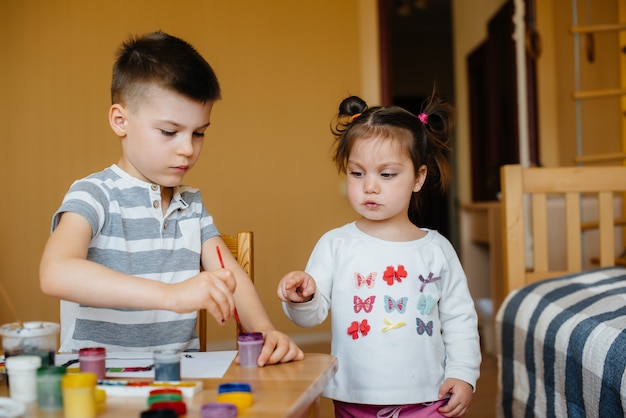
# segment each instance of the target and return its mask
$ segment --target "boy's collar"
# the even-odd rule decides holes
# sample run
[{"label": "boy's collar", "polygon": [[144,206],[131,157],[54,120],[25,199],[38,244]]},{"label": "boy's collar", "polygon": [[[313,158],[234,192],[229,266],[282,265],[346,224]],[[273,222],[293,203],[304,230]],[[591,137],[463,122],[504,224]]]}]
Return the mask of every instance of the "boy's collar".
[{"label": "boy's collar", "polygon": [[[140,187],[152,190],[152,186],[156,186],[160,189],[161,186],[153,183],[147,182],[132,176],[128,173],[122,169],[116,164],[113,164],[110,168],[117,174],[124,179],[129,182]],[[179,202],[181,206],[185,208],[189,206],[189,205],[183,198],[180,192],[181,186],[174,186],[173,191],[172,200]]]}]

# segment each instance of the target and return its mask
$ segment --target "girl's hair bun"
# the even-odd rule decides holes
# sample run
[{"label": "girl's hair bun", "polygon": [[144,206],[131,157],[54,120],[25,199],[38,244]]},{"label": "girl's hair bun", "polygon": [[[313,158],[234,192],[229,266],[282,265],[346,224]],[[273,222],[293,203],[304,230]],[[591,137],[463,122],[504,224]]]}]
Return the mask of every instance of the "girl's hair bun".
[{"label": "girl's hair bun", "polygon": [[351,96],[346,98],[340,103],[339,110],[339,116],[347,116],[352,117],[359,114],[363,113],[367,108],[367,103],[362,99],[357,96]]}]

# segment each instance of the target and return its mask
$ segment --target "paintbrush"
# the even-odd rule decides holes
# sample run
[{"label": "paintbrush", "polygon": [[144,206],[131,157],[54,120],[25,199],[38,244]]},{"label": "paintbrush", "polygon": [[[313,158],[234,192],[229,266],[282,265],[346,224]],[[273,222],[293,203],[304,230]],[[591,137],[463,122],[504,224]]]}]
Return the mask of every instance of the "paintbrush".
[{"label": "paintbrush", "polygon": [[[242,332],[243,331],[237,311],[236,307],[234,311],[234,315],[237,325],[237,332],[238,334]],[[221,268],[224,269],[225,267],[219,246],[216,246],[216,249],[220,264]]]}]

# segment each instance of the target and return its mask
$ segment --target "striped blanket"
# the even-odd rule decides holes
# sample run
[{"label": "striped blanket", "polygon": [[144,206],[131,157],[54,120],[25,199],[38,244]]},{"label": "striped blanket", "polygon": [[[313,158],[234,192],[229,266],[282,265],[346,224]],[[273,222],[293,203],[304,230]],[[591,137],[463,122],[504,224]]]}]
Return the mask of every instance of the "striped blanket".
[{"label": "striped blanket", "polygon": [[496,409],[498,417],[594,417],[605,418],[626,417],[626,268],[613,267],[594,270],[535,283],[510,293],[496,315],[496,350],[498,358],[498,396]]}]

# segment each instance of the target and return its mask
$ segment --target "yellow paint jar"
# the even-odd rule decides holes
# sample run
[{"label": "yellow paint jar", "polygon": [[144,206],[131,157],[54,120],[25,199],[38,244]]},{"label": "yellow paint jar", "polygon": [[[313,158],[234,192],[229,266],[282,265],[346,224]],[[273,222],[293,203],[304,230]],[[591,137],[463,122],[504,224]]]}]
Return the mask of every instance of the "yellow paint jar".
[{"label": "yellow paint jar", "polygon": [[95,390],[97,382],[97,377],[95,373],[87,372],[81,372],[79,373],[73,373],[64,375],[61,382],[63,398],[63,406],[64,418],[95,418],[97,412],[96,407]]}]

